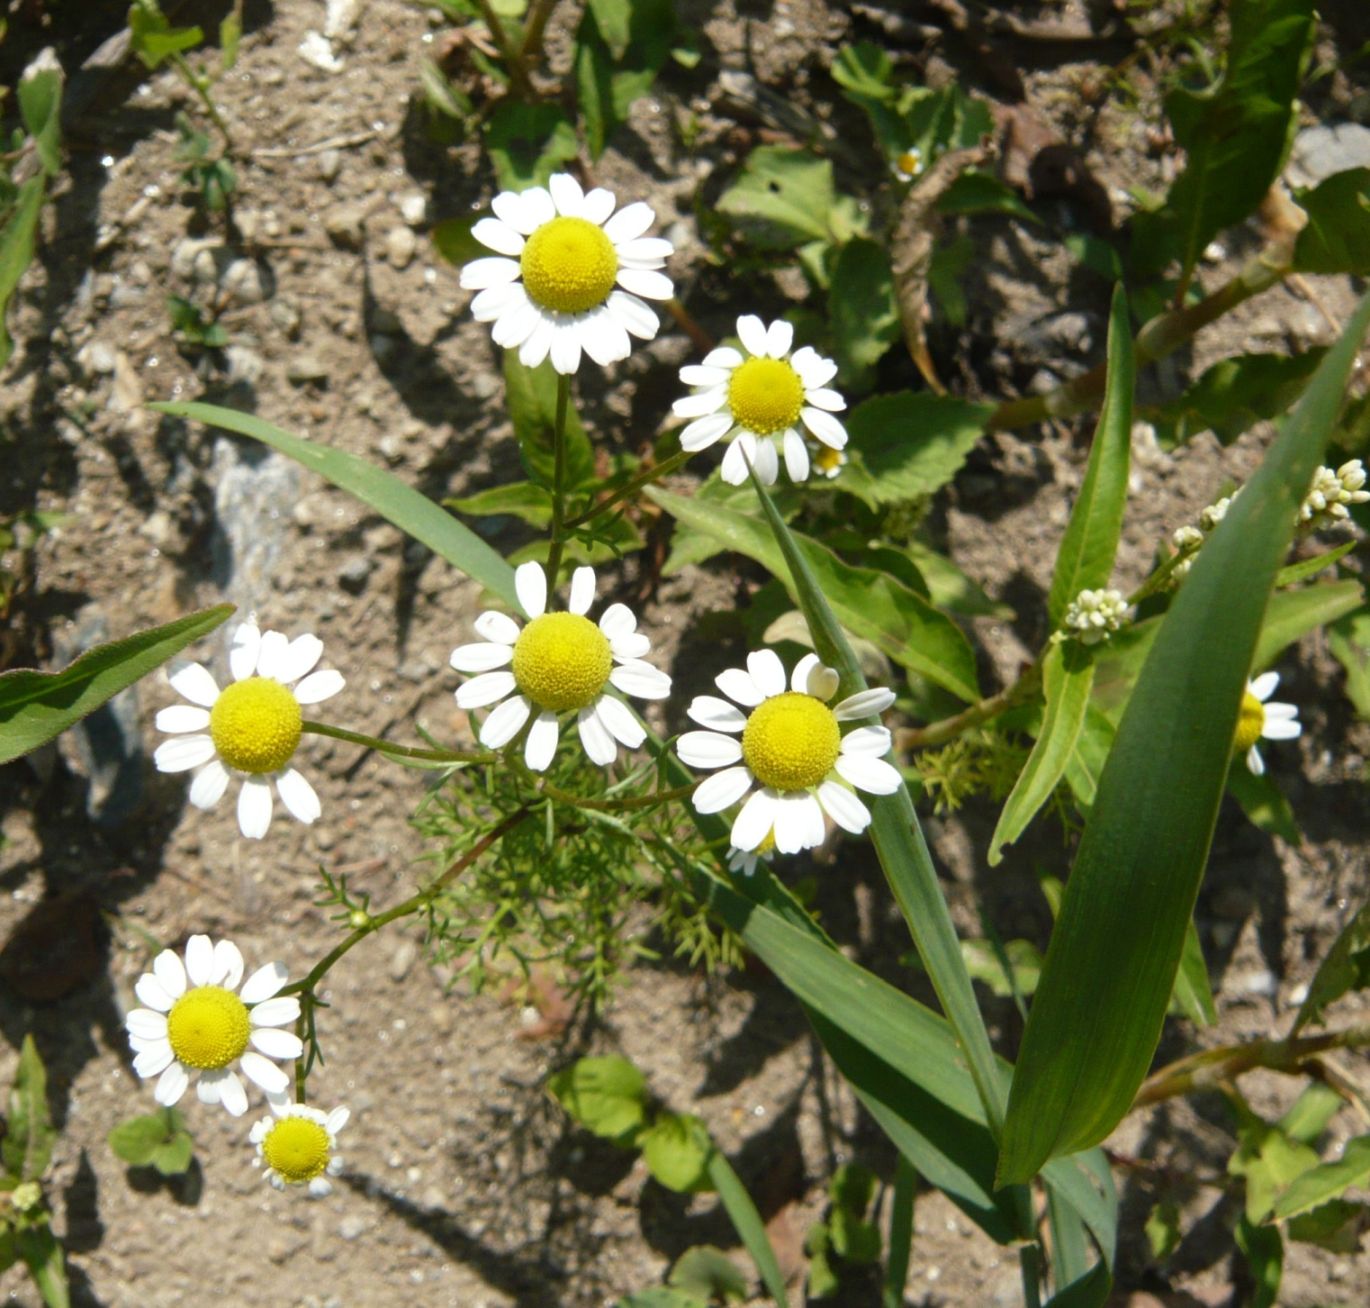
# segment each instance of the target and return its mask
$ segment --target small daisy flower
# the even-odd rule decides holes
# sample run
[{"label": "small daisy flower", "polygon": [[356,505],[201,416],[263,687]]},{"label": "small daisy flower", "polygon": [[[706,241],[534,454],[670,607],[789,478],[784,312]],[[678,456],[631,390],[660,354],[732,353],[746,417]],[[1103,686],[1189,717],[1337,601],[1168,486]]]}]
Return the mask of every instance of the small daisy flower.
[{"label": "small daisy flower", "polygon": [[341,1106],[326,1114],[316,1108],[291,1102],[284,1096],[270,1096],[271,1115],[258,1120],[250,1130],[249,1140],[256,1148],[258,1162],[266,1165],[262,1176],[276,1189],[283,1190],[289,1185],[307,1185],[309,1196],[317,1198],[329,1195],[333,1188],[329,1178],[341,1172],[343,1161],[336,1153],[337,1136],[349,1120],[350,1110]]},{"label": "small daisy flower", "polygon": [[1344,463],[1335,470],[1325,466],[1319,467],[1313,479],[1311,487],[1299,509],[1299,527],[1306,533],[1347,521],[1349,514],[1348,505],[1370,501],[1370,492],[1364,489],[1367,477],[1362,461],[1358,458]]},{"label": "small daisy flower", "polygon": [[667,698],[671,678],[643,660],[650,649],[649,638],[636,631],[636,618],[622,602],[609,605],[596,624],[585,616],[594,598],[596,582],[592,567],[577,567],[572,578],[568,612],[547,612],[547,581],[542,565],[528,561],[515,570],[515,591],[529,623],[522,627],[506,614],[487,610],[473,625],[485,641],[456,648],[450,664],[461,673],[479,673],[455,692],[458,706],[467,710],[495,705],[479,731],[481,745],[498,750],[516,736],[537,710],[525,744],[525,762],[532,771],[544,771],[551,763],[559,739],[560,715],[575,710],[579,738],[590,760],[602,766],[615,762],[618,743],[634,749],[642,744],[646,734],[627,706],[611,690],[646,700]]},{"label": "small daisy flower", "polygon": [[764,861],[769,864],[773,861],[775,852],[775,837],[773,829],[763,839],[756,849],[747,851],[731,846],[729,850],[728,871],[745,876],[754,875],[759,861]]},{"label": "small daisy flower", "polygon": [[643,298],[668,301],[674,294],[671,280],[660,271],[674,247],[665,239],[643,235],[656,217],[647,203],[636,202],[616,211],[615,195],[599,187],[586,194],[570,174],[557,174],[543,187],[498,194],[491,204],[496,216],[477,221],[471,233],[497,255],[476,260],[463,267],[459,285],[479,292],[470,305],[476,321],[491,322],[495,344],[518,349],[520,362],[534,368],[550,355],[555,371],[569,375],[579,368],[582,350],[601,366],[626,358],[630,352],[630,335],[649,341],[657,334],[659,320]]},{"label": "small daisy flower", "polygon": [[809,475],[810,458],[800,424],[822,445],[839,452],[847,443],[847,431],[833,414],[847,407],[842,395],[827,386],[837,372],[836,364],[805,345],[791,354],[793,326],[781,320],[766,326],[758,316],[740,316],[736,328],[744,351],[725,346],[711,351],[700,364],[682,367],[679,378],[695,392],[674,402],[673,411],[679,417],[692,419],[680,434],[681,448],[692,453],[709,447],[725,436],[730,442],[722,463],[722,479],[735,486],[746,482],[749,462],[763,485],[773,485],[778,475],[777,438],[782,446],[788,474],[793,482],[803,482]]},{"label": "small daisy flower", "polygon": [[882,726],[861,727],[842,735],[841,724],[884,711],[895,700],[892,690],[870,689],[848,697],[832,708],[827,703],[837,688],[838,675],[809,653],[796,664],[787,690],[784,668],[776,652],[765,648],[748,656],[746,669],[728,669],[715,679],[720,689],[742,709],[714,696],[697,696],[687,710],[688,716],[707,730],[686,732],[678,742],[679,757],[692,768],[722,768],[695,788],[693,803],[700,813],[716,813],[749,796],[731,827],[732,846],[743,853],[761,849],[769,835],[780,853],[789,854],[823,843],[825,812],[848,833],[863,832],[872,817],[852,788],[883,795],[899,789],[900,775],[883,757],[891,748],[890,732]]},{"label": "small daisy flower", "polygon": [[892,168],[897,178],[902,182],[910,182],[923,172],[924,166],[923,152],[915,146],[898,154],[892,164]]},{"label": "small daisy flower", "polygon": [[144,1006],[128,1012],[126,1026],[135,1055],[133,1070],[142,1078],[159,1077],[153,1096],[163,1108],[177,1104],[189,1086],[191,1073],[198,1072],[197,1094],[202,1103],[221,1103],[232,1116],[241,1116],[248,1106],[244,1086],[231,1065],[239,1062],[242,1073],[269,1095],[284,1092],[289,1084],[289,1075],[272,1060],[295,1060],[304,1052],[300,1038],[282,1028],[296,1021],[301,1011],[297,997],[276,997],[288,979],[284,965],[276,961],[260,968],[238,989],[245,965],[239,949],[227,939],[214,944],[207,935],[194,935],[187,942],[184,964],[174,950],[164,950],[154,959],[152,971],[141,975],[134,990]]},{"label": "small daisy flower", "polygon": [[322,641],[308,633],[290,641],[280,631],[261,632],[251,619],[234,631],[229,660],[235,683],[223,690],[202,664],[190,664],[171,674],[171,684],[190,704],[167,707],[156,714],[156,727],[174,737],[158,746],[153,759],[161,772],[179,772],[198,768],[188,793],[192,803],[202,809],[213,809],[227,789],[232,771],[244,776],[238,802],[238,821],[243,836],[256,839],[266,835],[272,816],[271,782],[289,812],[306,825],[314,822],[322,811],[315,790],[300,772],[288,766],[302,737],[302,706],[320,703],[344,689],[344,678],[335,670],[312,671],[323,653]]},{"label": "small daisy flower", "polygon": [[1264,775],[1265,766],[1257,745],[1259,739],[1284,740],[1298,738],[1301,734],[1297,705],[1269,701],[1279,682],[1279,674],[1270,670],[1249,682],[1242,698],[1234,741],[1234,752],[1244,753],[1247,767],[1256,776]]},{"label": "small daisy flower", "polygon": [[1070,603],[1064,616],[1063,625],[1064,632],[1087,646],[1105,640],[1122,626],[1126,620],[1128,605],[1125,597],[1117,589],[1107,588],[1098,590],[1084,589]]},{"label": "small daisy flower", "polygon": [[831,480],[836,478],[848,461],[848,456],[844,450],[833,449],[827,446],[819,445],[814,453],[813,464],[816,471],[825,478]]}]

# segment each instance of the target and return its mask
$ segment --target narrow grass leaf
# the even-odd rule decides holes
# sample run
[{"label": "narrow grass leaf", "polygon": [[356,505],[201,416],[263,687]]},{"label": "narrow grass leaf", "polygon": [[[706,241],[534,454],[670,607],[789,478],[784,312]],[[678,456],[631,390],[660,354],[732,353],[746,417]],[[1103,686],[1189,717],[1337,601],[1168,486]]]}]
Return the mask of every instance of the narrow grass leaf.
[{"label": "narrow grass leaf", "polygon": [[1066,890],[1024,1036],[1013,1082],[998,1175],[1001,1182],[1026,1181],[1049,1159],[1102,1141],[1127,1111],[1156,1049],[1207,855],[1232,749],[1239,702],[1255,656],[1272,584],[1292,537],[1298,506],[1322,454],[1370,316],[1370,296],[1362,302],[1256,473],[1208,541],[1162,623],[1120,724]]},{"label": "narrow grass leaf", "polygon": [[304,465],[365,504],[511,606],[518,608],[511,567],[485,542],[439,506],[395,476],[357,456],[297,437],[252,415],[201,402],[156,403],[147,407],[172,417],[196,421],[260,441]]},{"label": "narrow grass leaf", "polygon": [[1217,1015],[1206,963],[1197,929],[1191,916],[1186,926],[1183,948],[1173,990],[1172,1009],[1177,1008],[1198,1027],[1206,1027],[1216,1022]]},{"label": "narrow grass leaf", "polygon": [[709,1155],[708,1176],[770,1295],[781,1308],[789,1308],[784,1279],[761,1217],[744,1185],[721,1151],[715,1149]]}]

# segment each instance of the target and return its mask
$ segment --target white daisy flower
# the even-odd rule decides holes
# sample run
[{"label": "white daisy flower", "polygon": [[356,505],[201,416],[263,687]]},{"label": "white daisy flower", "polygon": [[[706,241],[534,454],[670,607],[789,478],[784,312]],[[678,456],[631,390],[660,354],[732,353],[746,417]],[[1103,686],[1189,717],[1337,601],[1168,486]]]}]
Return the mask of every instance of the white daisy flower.
[{"label": "white daisy flower", "polygon": [[269,1096],[271,1115],[258,1120],[250,1130],[249,1141],[256,1146],[258,1162],[266,1165],[262,1176],[276,1189],[283,1190],[289,1185],[307,1185],[309,1196],[317,1198],[329,1195],[334,1187],[328,1178],[341,1172],[343,1161],[336,1153],[337,1136],[349,1120],[350,1110],[341,1106],[326,1114],[315,1108],[292,1102],[285,1096]]},{"label": "white daisy flower", "polygon": [[308,633],[290,641],[280,631],[261,632],[251,618],[234,631],[229,660],[235,683],[221,691],[212,674],[200,663],[184,666],[170,676],[171,686],[192,703],[165,708],[156,715],[156,727],[174,737],[158,746],[153,759],[161,772],[179,772],[198,768],[188,793],[192,803],[203,810],[215,807],[228,787],[231,771],[244,776],[238,802],[238,821],[243,836],[256,839],[266,835],[272,816],[271,781],[288,811],[303,823],[312,824],[322,811],[315,790],[300,772],[288,766],[302,737],[302,706],[320,703],[343,690],[345,679],[335,670],[312,671],[323,653],[322,641]]},{"label": "white daisy flower", "polygon": [[191,1073],[198,1071],[197,1094],[202,1103],[221,1103],[232,1116],[241,1116],[248,1106],[244,1085],[230,1065],[239,1063],[244,1074],[269,1095],[285,1092],[290,1076],[272,1060],[293,1060],[302,1056],[303,1042],[292,1032],[280,1029],[296,1021],[301,1011],[297,997],[276,997],[288,979],[284,965],[276,961],[260,968],[241,985],[245,961],[235,944],[225,939],[214,944],[207,935],[194,935],[187,942],[184,965],[174,950],[164,950],[154,960],[151,972],[140,975],[134,990],[144,1006],[127,1013],[126,1026],[135,1055],[133,1069],[142,1078],[159,1077],[153,1097],[165,1108],[177,1104],[189,1086]]},{"label": "white daisy flower", "polygon": [[476,239],[498,253],[464,265],[459,285],[479,292],[470,305],[475,320],[492,323],[495,344],[518,349],[521,363],[534,368],[550,355],[555,371],[569,375],[578,369],[582,350],[601,366],[629,356],[631,335],[650,341],[659,329],[656,314],[642,299],[669,300],[674,294],[671,280],[660,271],[674,247],[665,239],[643,235],[656,217],[646,202],[634,202],[617,211],[614,193],[598,187],[586,194],[570,174],[556,174],[545,187],[498,194],[491,203],[496,217],[480,219],[471,230]]},{"label": "white daisy flower", "polygon": [[515,589],[528,623],[523,627],[502,612],[486,611],[473,624],[485,641],[456,648],[450,664],[459,672],[478,674],[456,691],[457,706],[467,710],[496,705],[481,727],[478,739],[486,748],[500,749],[518,734],[536,710],[523,752],[527,766],[537,772],[549,767],[559,739],[560,714],[575,710],[580,739],[589,759],[602,766],[615,762],[618,742],[632,749],[642,745],[646,734],[629,708],[610,689],[648,701],[669,696],[671,678],[642,659],[650,650],[649,638],[636,631],[636,618],[623,603],[610,604],[596,624],[585,617],[594,598],[596,582],[592,567],[577,567],[572,577],[568,612],[547,612],[547,581],[542,565],[527,561],[515,571]]},{"label": "white daisy flower", "polygon": [[910,182],[922,173],[924,166],[924,161],[922,151],[916,147],[912,147],[896,156],[891,165],[896,177],[902,182]]},{"label": "white daisy flower", "polygon": [[715,679],[720,689],[742,709],[711,695],[696,696],[686,713],[707,730],[682,734],[677,747],[680,758],[692,768],[722,768],[694,791],[693,802],[699,813],[716,813],[750,795],[731,827],[731,844],[742,853],[760,849],[771,832],[778,852],[787,854],[818,846],[824,838],[824,811],[847,832],[861,833],[872,817],[852,788],[883,795],[895,792],[901,783],[897,770],[882,758],[891,748],[890,732],[883,726],[861,727],[842,735],[840,724],[882,712],[894,702],[893,691],[873,688],[848,697],[832,708],[827,703],[839,685],[836,671],[821,664],[816,654],[806,654],[795,667],[787,691],[784,667],[774,651],[765,649],[748,655],[746,670],[730,668]]},{"label": "white daisy flower", "polygon": [[829,480],[836,478],[848,462],[848,456],[844,450],[834,449],[827,446],[819,445],[813,455],[813,465],[818,474]]},{"label": "white daisy flower", "polygon": [[674,414],[692,420],[680,433],[681,448],[692,453],[707,448],[725,436],[731,441],[722,463],[722,479],[735,486],[745,483],[749,461],[763,485],[775,484],[778,473],[777,437],[782,447],[788,474],[793,482],[803,482],[809,474],[810,458],[800,424],[821,444],[840,451],[849,439],[841,422],[833,415],[847,407],[842,395],[827,386],[837,372],[836,364],[805,345],[791,354],[793,326],[781,320],[766,326],[758,316],[746,315],[737,320],[737,334],[746,353],[725,345],[710,352],[701,364],[682,367],[679,378],[695,392],[673,403]]},{"label": "white daisy flower", "polygon": [[775,852],[775,838],[773,830],[766,835],[755,849],[749,851],[730,846],[728,853],[728,871],[749,877],[755,873],[759,861],[763,861],[769,864],[773,861]]},{"label": "white daisy flower", "polygon": [[1234,752],[1245,754],[1245,762],[1250,771],[1257,776],[1264,775],[1265,766],[1257,745],[1259,739],[1282,740],[1294,739],[1302,735],[1297,706],[1280,702],[1268,702],[1280,680],[1278,672],[1267,671],[1248,683],[1242,698],[1234,741]]}]

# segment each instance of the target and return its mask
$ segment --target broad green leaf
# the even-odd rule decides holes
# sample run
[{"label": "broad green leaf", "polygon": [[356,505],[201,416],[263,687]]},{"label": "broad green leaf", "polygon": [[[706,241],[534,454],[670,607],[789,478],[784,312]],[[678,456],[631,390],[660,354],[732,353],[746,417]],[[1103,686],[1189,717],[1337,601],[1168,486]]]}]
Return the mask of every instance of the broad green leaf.
[{"label": "broad green leaf", "polygon": [[903,1308],[914,1229],[914,1209],[918,1177],[915,1169],[903,1154],[896,1156],[896,1168],[889,1216],[889,1252],[887,1257],[883,1291],[882,1308]]},{"label": "broad green leaf", "polygon": [[545,186],[549,178],[577,155],[579,147],[574,126],[558,106],[545,102],[533,104],[507,97],[490,114],[485,131],[485,144],[501,190],[521,191],[533,186]]},{"label": "broad green leaf", "polygon": [[198,46],[203,41],[203,31],[198,27],[172,28],[155,0],[134,0],[128,15],[131,49],[149,70],[155,70],[167,58]]},{"label": "broad green leaf", "polygon": [[1048,615],[1052,630],[1060,630],[1069,604],[1084,590],[1105,587],[1111,577],[1126,504],[1130,463],[1132,408],[1135,371],[1129,311],[1122,284],[1116,286],[1111,306],[1107,348],[1108,370],[1104,399],[1083,481],[1059,549],[1048,600]]},{"label": "broad green leaf", "polygon": [[1211,1025],[1218,1020],[1206,962],[1197,929],[1191,916],[1186,928],[1180,963],[1176,975],[1172,998],[1171,1011],[1178,1010],[1197,1026],[1201,1028]]},{"label": "broad green leaf", "polygon": [[176,1108],[126,1119],[110,1131],[108,1141],[112,1151],[131,1166],[152,1166],[163,1175],[177,1175],[186,1172],[193,1156],[193,1141],[186,1127],[185,1120]]},{"label": "broad green leaf", "polygon": [[163,1176],[183,1175],[188,1169],[193,1158],[194,1149],[192,1137],[186,1131],[178,1131],[154,1151],[150,1161],[153,1167]]},{"label": "broad green leaf", "polygon": [[1042,221],[1014,190],[991,174],[975,170],[967,170],[959,175],[939,199],[936,206],[937,212],[946,215],[969,215],[985,213],[998,213],[1040,226]]},{"label": "broad green leaf", "polygon": [[1295,1102],[1279,1119],[1277,1125],[1290,1138],[1305,1144],[1316,1146],[1344,1102],[1340,1094],[1330,1086],[1321,1082],[1311,1081]]},{"label": "broad green leaf", "polygon": [[699,1245],[686,1250],[676,1262],[668,1276],[668,1284],[699,1296],[705,1301],[744,1301],[748,1296],[747,1279],[739,1268],[722,1250],[710,1245]]},{"label": "broad green leaf", "polygon": [[1095,1263],[1090,1270],[1055,1294],[1046,1303],[1044,1308],[1102,1308],[1108,1300],[1112,1287],[1111,1273],[1104,1263]]},{"label": "broad green leaf", "polygon": [[1088,652],[1072,640],[1052,643],[1043,660],[1043,689],[1046,712],[1034,746],[1000,814],[989,848],[987,859],[991,867],[1001,863],[1003,846],[1015,842],[1059,784],[1074,755],[1077,741],[1084,726],[1094,675],[1093,663]]},{"label": "broad green leaf", "polygon": [[1014,611],[1007,605],[990,598],[976,581],[968,576],[950,559],[920,541],[908,541],[901,546],[926,583],[929,598],[935,606],[963,616],[989,616],[1007,620],[1015,616]]},{"label": "broad green leaf", "polygon": [[1331,1252],[1346,1254],[1359,1253],[1362,1235],[1370,1224],[1370,1208],[1366,1204],[1336,1199],[1290,1220],[1285,1228],[1290,1239],[1312,1244]]},{"label": "broad green leaf", "polygon": [[575,60],[576,94],[580,120],[583,124],[587,146],[591,159],[597,160],[603,152],[607,139],[617,124],[613,109],[612,56],[600,33],[591,9],[587,6],[577,38]]},{"label": "broad green leaf", "polygon": [[495,486],[468,496],[451,498],[443,502],[445,506],[458,512],[478,517],[485,516],[506,515],[518,518],[532,526],[542,529],[547,527],[552,518],[552,501],[550,493],[542,487],[529,482],[517,482]]},{"label": "broad green leaf", "polygon": [[1343,927],[1332,947],[1319,965],[1291,1029],[1291,1037],[1310,1023],[1321,1024],[1326,1007],[1348,992],[1370,987],[1370,903],[1366,903]]},{"label": "broad green leaf", "polygon": [[[973,654],[962,633],[951,620],[897,580],[877,572],[848,565],[819,542],[796,535],[796,546],[817,578],[839,621],[856,636],[870,641],[899,664],[919,673],[968,702],[978,699]],[[742,511],[673,494],[658,487],[648,487],[645,493],[676,519],[721,541],[724,545],[759,562],[781,580],[788,583],[789,574],[782,551],[762,521]],[[796,592],[794,584],[786,584],[793,596]]]},{"label": "broad green leaf", "polygon": [[1034,943],[1025,939],[1012,939],[1004,942],[1002,955],[989,941],[981,939],[964,939],[961,943],[962,955],[971,978],[984,984],[998,997],[1030,996],[1036,991],[1043,955]]},{"label": "broad green leaf", "polygon": [[1325,352],[1321,346],[1296,354],[1246,354],[1224,359],[1210,366],[1184,394],[1164,408],[1155,418],[1160,443],[1168,447],[1185,443],[1204,430],[1211,430],[1223,445],[1228,445],[1260,421],[1272,419],[1287,411],[1300,395]]},{"label": "broad green leaf", "polygon": [[349,493],[518,611],[512,568],[492,548],[443,509],[397,477],[360,457],[294,436],[254,416],[208,403],[156,403],[147,407],[174,417],[203,423],[255,439],[287,455]]},{"label": "broad green leaf", "polygon": [[30,1274],[47,1308],[70,1308],[70,1297],[62,1247],[48,1224],[44,1223],[15,1231],[15,1242],[18,1253],[27,1266]]},{"label": "broad green leaf", "polygon": [[1280,652],[1309,632],[1328,625],[1359,607],[1364,601],[1364,592],[1360,580],[1347,579],[1340,581],[1331,581],[1277,594],[1271,600],[1258,642],[1252,666],[1257,669],[1269,666]]},{"label": "broad green leaf", "polygon": [[50,177],[60,173],[62,163],[60,141],[60,112],[63,84],[62,70],[58,67],[41,69],[22,77],[17,88],[17,98],[25,129],[33,140],[35,151],[46,174]]},{"label": "broad green leaf", "polygon": [[0,369],[9,361],[13,347],[6,323],[9,301],[33,255],[36,228],[44,196],[45,177],[37,174],[22,185],[4,228],[0,233]]},{"label": "broad green leaf", "polygon": [[1275,1202],[1272,1214],[1273,1220],[1283,1220],[1306,1212],[1331,1200],[1340,1198],[1349,1187],[1363,1185],[1370,1176],[1370,1135],[1364,1135],[1348,1141],[1339,1160],[1318,1165],[1296,1177]]},{"label": "broad green leaf", "polygon": [[601,0],[587,5],[577,36],[575,66],[578,104],[591,157],[598,159],[608,138],[626,119],[633,102],[647,94],[670,53],[676,30],[676,12],[669,0]]},{"label": "broad green leaf", "polygon": [[0,1153],[7,1171],[23,1181],[37,1181],[46,1173],[57,1132],[51,1122],[46,1093],[46,1071],[31,1034],[26,1034],[22,1044],[20,1057],[8,1100],[7,1129],[0,1146]]},{"label": "broad green leaf", "polygon": [[1283,1268],[1283,1241],[1277,1228],[1252,1224],[1244,1216],[1236,1223],[1235,1236],[1237,1245],[1246,1259],[1255,1282],[1255,1291],[1248,1308],[1273,1308],[1277,1303]]},{"label": "broad green leaf", "polygon": [[930,495],[952,480],[964,463],[967,454],[982,437],[991,407],[924,392],[905,391],[874,397],[857,406],[847,420],[849,452],[859,456],[859,469],[854,462],[839,475],[844,487],[875,505],[898,503]]},{"label": "broad green leaf", "polygon": [[1344,616],[1327,628],[1328,648],[1346,670],[1345,693],[1361,719],[1370,721],[1370,609],[1362,609]]},{"label": "broad green leaf", "polygon": [[[558,377],[548,360],[532,370],[521,363],[515,350],[505,350],[504,355],[506,399],[524,467],[532,478],[550,489],[554,482],[554,435],[559,386]],[[569,396],[569,379],[564,429],[565,441],[564,487],[569,491],[583,485],[594,478],[594,458],[589,441]]]},{"label": "broad green leaf", "polygon": [[711,1151],[708,1160],[708,1182],[717,1193],[738,1235],[757,1269],[763,1283],[779,1308],[789,1308],[783,1275],[763,1222],[749,1194],[724,1154],[716,1149]]},{"label": "broad green leaf", "polygon": [[809,152],[777,146],[757,146],[749,156],[739,177],[720,197],[715,208],[739,226],[755,245],[787,250],[807,240],[831,240],[827,218],[835,202],[831,163]]},{"label": "broad green leaf", "polygon": [[1295,200],[1308,213],[1308,223],[1297,236],[1294,252],[1294,266],[1297,271],[1316,273],[1347,273],[1363,275],[1370,271],[1370,168],[1361,167],[1340,172],[1326,178],[1314,188],[1295,191]]},{"label": "broad green leaf", "polygon": [[1232,750],[1238,705],[1258,649],[1274,577],[1290,543],[1299,502],[1319,461],[1370,316],[1369,297],[1364,299],[1256,473],[1207,542],[1164,618],[1124,714],[1071,872],[1015,1070],[998,1176],[1001,1182],[1027,1181],[1048,1158],[1099,1142],[1126,1113],[1155,1053],[1200,882]]},{"label": "broad green leaf", "polygon": [[640,1132],[636,1141],[652,1174],[661,1184],[674,1191],[685,1193],[695,1193],[711,1188],[708,1162],[715,1150],[703,1122],[693,1115],[660,1112],[650,1126]]},{"label": "broad green leaf", "polygon": [[902,334],[898,313],[893,296],[893,281],[888,252],[883,246],[865,238],[855,238],[845,243],[837,253],[828,290],[828,307],[838,360],[850,384],[864,381],[873,367]]},{"label": "broad green leaf", "polygon": [[241,21],[237,12],[231,12],[220,21],[219,38],[221,53],[221,68],[223,72],[231,71],[236,64],[241,37]]},{"label": "broad green leaf", "polygon": [[1115,735],[1114,724],[1097,705],[1092,702],[1087,707],[1084,724],[1066,767],[1065,776],[1080,811],[1087,816],[1094,802],[1100,777]]},{"label": "broad green leaf", "polygon": [[235,611],[233,605],[220,605],[85,651],[63,671],[53,673],[17,668],[0,674],[0,764],[32,751],[71,726],[198,639],[217,628]]},{"label": "broad green leaf", "polygon": [[1309,1145],[1291,1138],[1285,1131],[1254,1116],[1239,1132],[1239,1143],[1228,1163],[1228,1174],[1245,1178],[1245,1219],[1253,1223],[1264,1222],[1273,1212],[1277,1200],[1298,1178],[1319,1166],[1319,1155]]},{"label": "broad green leaf", "polygon": [[633,5],[631,0],[588,0],[585,11],[593,17],[599,32],[615,60],[622,59],[628,46]]},{"label": "broad green leaf", "polygon": [[1154,1205],[1146,1220],[1144,1228],[1153,1261],[1166,1262],[1179,1246],[1182,1235],[1180,1225],[1180,1207],[1173,1201],[1162,1201]]},{"label": "broad green leaf", "polygon": [[647,1087],[642,1074],[628,1059],[613,1055],[583,1058],[552,1075],[547,1082],[549,1092],[574,1120],[597,1136],[622,1143],[631,1143],[645,1124]]},{"label": "broad green leaf", "polygon": [[1298,845],[1302,839],[1292,807],[1269,773],[1259,777],[1250,772],[1243,757],[1234,760],[1228,776],[1228,789],[1247,817],[1257,828],[1269,834],[1276,835],[1291,844]]}]

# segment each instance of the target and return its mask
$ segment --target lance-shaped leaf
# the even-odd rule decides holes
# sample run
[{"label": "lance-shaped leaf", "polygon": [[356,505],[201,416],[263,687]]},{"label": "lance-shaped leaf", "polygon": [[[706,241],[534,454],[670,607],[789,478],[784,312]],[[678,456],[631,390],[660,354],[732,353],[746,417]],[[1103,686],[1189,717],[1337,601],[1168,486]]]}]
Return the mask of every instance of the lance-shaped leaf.
[{"label": "lance-shaped leaf", "polygon": [[0,1146],[0,1153],[6,1171],[23,1181],[38,1181],[46,1171],[57,1132],[51,1122],[46,1095],[46,1071],[31,1034],[25,1034],[19,1062],[9,1096],[7,1114],[7,1131]]},{"label": "lance-shaped leaf", "polygon": [[0,675],[0,763],[8,762],[38,747],[95,710],[117,694],[226,621],[235,610],[233,605],[220,605],[88,650],[63,671],[51,673],[15,668]]},{"label": "lance-shaped leaf", "polygon": [[1026,1181],[1051,1157],[1098,1143],[1125,1114],[1156,1049],[1204,866],[1232,750],[1238,707],[1254,657],[1274,577],[1291,540],[1299,503],[1322,453],[1370,315],[1367,297],[1326,359],[1259,469],[1206,544],[1163,621],[1118,729],[1067,887],[1021,1046],[1003,1135],[999,1181]]},{"label": "lance-shaped leaf", "polygon": [[147,407],[170,416],[203,423],[255,439],[287,455],[349,493],[510,605],[518,608],[511,567],[499,554],[449,513],[397,477],[354,455],[298,437],[254,416],[218,406],[197,402],[151,404]]},{"label": "lance-shaped leaf", "polygon": [[1342,1195],[1350,1187],[1363,1185],[1370,1176],[1370,1134],[1348,1141],[1340,1159],[1316,1166],[1296,1178],[1275,1202],[1272,1215],[1275,1220],[1282,1220],[1306,1212]]}]

